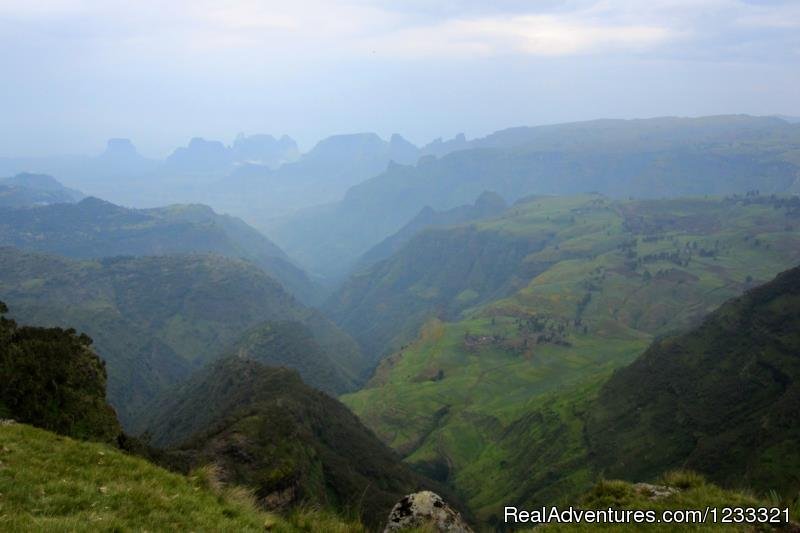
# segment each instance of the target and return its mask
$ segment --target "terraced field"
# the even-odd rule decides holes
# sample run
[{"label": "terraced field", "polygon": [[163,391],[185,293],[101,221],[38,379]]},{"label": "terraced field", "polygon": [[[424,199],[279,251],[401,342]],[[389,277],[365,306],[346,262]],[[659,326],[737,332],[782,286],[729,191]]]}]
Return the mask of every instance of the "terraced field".
[{"label": "terraced field", "polygon": [[[384,360],[365,389],[342,398],[377,434],[421,470],[455,486],[479,517],[490,521],[501,505],[513,503],[529,505],[572,498],[590,486],[598,475],[587,466],[583,436],[583,410],[613,370],[634,360],[655,337],[688,328],[724,301],[800,262],[800,201],[761,196],[647,201],[613,201],[597,195],[567,198],[532,198],[509,209],[503,216],[473,225],[473,229],[516,243],[523,239],[537,243],[514,270],[515,279],[503,296],[486,301],[473,275],[466,278],[447,314],[431,306],[417,337]],[[414,247],[437,232],[458,232],[460,227],[421,234],[397,254],[414,256]],[[424,296],[436,291],[422,277],[407,290]],[[366,283],[374,293],[382,279]],[[429,268],[449,263],[433,259]]]}]

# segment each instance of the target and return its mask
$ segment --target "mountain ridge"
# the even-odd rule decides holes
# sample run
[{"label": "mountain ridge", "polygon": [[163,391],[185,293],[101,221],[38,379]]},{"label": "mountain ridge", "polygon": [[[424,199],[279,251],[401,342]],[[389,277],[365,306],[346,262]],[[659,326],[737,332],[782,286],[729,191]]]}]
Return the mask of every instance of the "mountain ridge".
[{"label": "mountain ridge", "polygon": [[318,299],[318,288],[299,267],[295,266],[282,249],[256,230],[237,218],[218,214],[210,207],[198,204],[173,205],[161,208],[143,209],[130,209],[93,197],[88,197],[76,203],[13,209],[0,209],[0,246],[9,245],[34,251],[55,253],[78,259],[92,259],[122,255],[154,255],[176,253],[217,253],[233,258],[247,259],[258,265],[306,303]]},{"label": "mountain ridge", "polygon": [[63,203],[72,203],[77,202],[84,198],[84,194],[79,191],[65,187],[52,176],[45,174],[35,174],[24,172],[11,177],[0,179],[0,208],[9,207],[27,207]]},{"label": "mountain ridge", "polygon": [[[319,360],[317,365],[339,368],[318,374],[307,374],[317,386],[338,391],[352,388],[364,370],[364,363],[356,343],[317,311],[302,305],[277,282],[253,264],[212,255],[185,255],[111,258],[81,261],[0,247],[0,297],[10,305],[16,317],[25,322],[76,328],[86,332],[94,339],[96,349],[108,364],[108,395],[126,427],[133,425],[138,411],[153,394],[184,379],[197,367],[231,349],[244,333],[268,321],[299,321],[313,333],[315,342],[324,348],[319,353],[336,360]],[[314,376],[336,378],[329,381],[314,380]]]},{"label": "mountain ridge", "polygon": [[604,385],[588,417],[587,434],[594,462],[610,475],[629,479],[651,477],[657,471],[681,466],[702,472],[711,479],[727,486],[751,486],[784,494],[800,489],[800,477],[791,473],[791,466],[800,463],[795,445],[800,438],[793,416],[800,407],[800,266],[776,275],[774,280],[749,290],[741,296],[727,302],[706,318],[700,326],[682,335],[665,338],[656,342],[632,364],[616,372]]},{"label": "mountain ridge", "polygon": [[287,369],[266,367],[250,359],[235,356],[222,359],[203,369],[176,390],[164,395],[151,406],[148,433],[156,445],[167,447],[167,460],[185,470],[210,461],[219,466],[224,481],[253,488],[260,503],[268,508],[281,509],[296,505],[317,505],[355,512],[372,527],[381,525],[393,505],[404,494],[426,488],[439,487],[410,470],[338,401],[304,385],[297,373]]},{"label": "mountain ridge", "polygon": [[494,140],[477,143],[468,149],[451,152],[441,157],[425,156],[414,165],[392,165],[380,174],[349,189],[341,201],[301,211],[265,225],[272,237],[307,269],[316,274],[338,280],[348,274],[359,256],[399,229],[427,205],[435,209],[448,209],[474,201],[484,190],[493,190],[511,203],[530,194],[571,195],[595,192],[618,198],[646,198],[743,194],[756,189],[763,194],[794,192],[800,176],[800,126],[773,118],[741,116],[689,119],[650,119],[638,121],[602,121],[569,125],[506,131]]}]

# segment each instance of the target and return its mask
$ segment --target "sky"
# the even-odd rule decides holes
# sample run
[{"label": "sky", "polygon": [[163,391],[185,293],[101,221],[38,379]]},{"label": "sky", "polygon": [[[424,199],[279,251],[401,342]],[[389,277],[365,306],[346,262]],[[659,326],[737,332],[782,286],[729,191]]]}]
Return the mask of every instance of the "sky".
[{"label": "sky", "polygon": [[689,116],[732,113],[800,115],[800,1],[690,0],[400,0],[302,0],[280,1],[232,0],[0,0],[0,156],[100,153],[109,137],[129,137],[145,156],[162,157],[195,136],[231,142],[239,132],[293,136],[305,151],[330,134],[374,131],[385,137],[396,132],[418,144],[464,132],[470,139],[507,127],[603,118],[635,118],[670,115]]}]

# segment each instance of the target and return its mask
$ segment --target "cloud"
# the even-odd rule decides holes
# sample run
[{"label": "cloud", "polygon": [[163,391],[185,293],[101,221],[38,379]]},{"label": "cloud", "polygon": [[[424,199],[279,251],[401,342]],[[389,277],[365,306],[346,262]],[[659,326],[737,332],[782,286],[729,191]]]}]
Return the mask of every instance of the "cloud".
[{"label": "cloud", "polygon": [[520,54],[539,56],[560,56],[578,54],[594,54],[617,50],[639,50],[668,40],[673,34],[669,29],[656,26],[638,25],[605,25],[549,15],[519,15],[513,16],[448,20],[436,25],[408,28],[383,36],[371,43],[372,47],[382,52],[410,57],[419,56],[431,57],[456,55],[461,56],[477,55],[484,56]]},{"label": "cloud", "polygon": [[[51,24],[80,26],[84,39],[102,44],[106,53],[142,52],[165,58],[174,56],[185,59],[193,54],[252,52],[307,58],[365,58],[379,53],[381,57],[406,59],[512,55],[552,57],[609,53],[615,54],[653,52],[662,57],[671,53],[684,58],[692,52],[692,42],[702,43],[702,58],[710,58],[718,48],[721,54],[736,50],[749,50],[751,54],[765,53],[762,47],[742,43],[775,41],[775,30],[800,27],[800,6],[795,2],[753,3],[741,0],[547,0],[540,1],[500,0],[493,2],[460,0],[389,2],[385,0],[295,0],[291,2],[248,0],[175,0],[168,2],[151,0],[91,2],[87,0],[0,0],[0,14],[10,23],[21,27]],[[781,36],[789,51],[797,46],[796,38]]]},{"label": "cloud", "polygon": [[735,19],[734,23],[741,27],[745,27],[769,29],[791,29],[800,28],[800,4],[794,3],[792,4],[773,6],[753,6]]},{"label": "cloud", "polygon": [[194,34],[193,43],[203,42],[217,46],[285,48],[302,55],[312,49],[315,53],[354,56],[373,53],[400,58],[463,57],[517,54],[551,56],[605,52],[612,50],[639,50],[666,41],[677,32],[657,24],[615,23],[585,19],[581,12],[550,14],[525,12],[503,13],[487,13],[483,10],[465,9],[469,16],[450,10],[434,12],[426,12],[389,6],[373,2],[320,2],[308,0],[287,4],[267,3],[241,0],[223,4],[195,3],[187,11],[189,25],[184,18],[177,26]]}]

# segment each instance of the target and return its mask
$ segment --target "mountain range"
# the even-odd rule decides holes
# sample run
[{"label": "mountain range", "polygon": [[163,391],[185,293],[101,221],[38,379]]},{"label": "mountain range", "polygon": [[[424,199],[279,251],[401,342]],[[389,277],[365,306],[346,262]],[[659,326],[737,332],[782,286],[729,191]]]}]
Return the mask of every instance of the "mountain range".
[{"label": "mountain range", "polygon": [[739,194],[758,189],[762,194],[798,192],[800,185],[800,125],[769,117],[720,116],[691,119],[666,118],[628,121],[614,120],[505,130],[469,143],[469,147],[440,157],[422,157],[416,165],[391,165],[382,173],[349,189],[341,201],[304,210],[261,227],[309,272],[338,281],[348,274],[363,253],[400,229],[425,206],[440,210],[471,203],[484,191],[492,190],[511,203],[531,194],[569,195],[597,192],[614,197],[667,197]]},{"label": "mountain range", "polygon": [[238,167],[228,176],[217,182],[210,191],[209,200],[229,211],[236,213],[259,227],[265,227],[270,220],[298,209],[340,200],[346,190],[384,171],[390,162],[409,164],[415,163],[419,155],[417,147],[395,133],[387,142],[372,132],[359,134],[337,135],[324,139],[296,160],[274,169],[262,164],[245,164]]},{"label": "mountain range", "polygon": [[48,174],[71,186],[122,205],[152,207],[181,202],[211,203],[215,208],[241,216],[251,221],[265,221],[301,208],[340,199],[347,188],[379,173],[393,160],[407,164],[415,163],[420,153],[417,147],[395,134],[386,142],[373,133],[333,135],[322,140],[307,153],[301,154],[295,141],[286,135],[276,138],[269,134],[239,135],[230,146],[220,141],[195,137],[162,160],[142,157],[129,139],[119,138],[110,139],[104,151],[99,156],[64,156],[16,158],[0,158],[0,175],[32,172]]},{"label": "mountain range", "polygon": [[[370,531],[393,527],[427,500],[433,513],[459,513],[477,531],[507,531],[504,508],[657,509],[752,506],[780,508],[791,521],[800,519],[798,431],[800,360],[800,124],[782,117],[730,116],[610,120],[506,129],[478,139],[459,136],[417,147],[397,134],[386,140],[373,133],[332,136],[303,154],[287,136],[239,135],[231,144],[197,137],[162,160],[146,159],[125,139],[112,139],[101,157],[0,160],[8,179],[0,180],[0,452],[0,529],[33,529]],[[537,530],[582,531],[576,524],[548,524]]]}]

